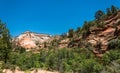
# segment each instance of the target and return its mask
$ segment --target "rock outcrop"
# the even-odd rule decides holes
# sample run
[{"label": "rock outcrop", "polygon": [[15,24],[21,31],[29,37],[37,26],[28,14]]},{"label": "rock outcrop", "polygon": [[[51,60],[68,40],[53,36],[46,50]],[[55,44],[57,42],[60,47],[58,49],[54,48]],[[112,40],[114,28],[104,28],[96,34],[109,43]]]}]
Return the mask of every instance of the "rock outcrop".
[{"label": "rock outcrop", "polygon": [[64,39],[59,42],[59,48],[64,48],[68,47],[69,41],[68,37],[67,39]]},{"label": "rock outcrop", "polygon": [[39,34],[28,31],[25,32],[17,37],[13,40],[15,43],[15,45],[20,46],[29,50],[33,48],[36,49],[40,47],[42,48],[44,46],[43,43],[45,42],[49,42],[50,41],[52,37],[48,35],[44,34]]},{"label": "rock outcrop", "polygon": [[[90,31],[91,33],[86,39],[87,43],[91,43],[93,47],[95,47],[93,50],[93,54],[94,52],[97,56],[102,57],[102,54],[109,49],[107,48],[108,46],[109,41],[113,39],[117,38],[118,34],[119,36],[120,30],[120,22],[119,24],[120,20],[120,12],[114,16],[111,17],[113,18],[110,17],[106,20],[104,22],[104,26],[102,28],[98,27],[91,27]],[[117,34],[116,32],[117,30]]]}]

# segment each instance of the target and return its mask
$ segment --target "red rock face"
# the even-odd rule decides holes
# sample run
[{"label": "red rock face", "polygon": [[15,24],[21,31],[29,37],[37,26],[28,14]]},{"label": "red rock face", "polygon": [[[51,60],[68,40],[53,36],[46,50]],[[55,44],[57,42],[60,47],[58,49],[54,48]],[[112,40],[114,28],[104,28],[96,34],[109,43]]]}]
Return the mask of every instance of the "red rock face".
[{"label": "red rock face", "polygon": [[[93,47],[94,45],[94,47],[98,45],[98,42],[102,43],[99,45],[101,45],[101,49],[99,51],[98,48],[94,48],[93,51],[94,54],[95,52],[96,56],[101,57],[102,57],[102,54],[107,51],[107,47],[110,40],[114,39],[118,36],[115,35],[115,33],[117,29],[117,35],[120,35],[118,33],[120,33],[120,22],[119,24],[120,20],[120,12],[115,16],[111,16],[113,17],[104,21],[105,25],[104,27],[100,29],[99,27],[93,28],[95,27],[91,28],[90,32],[91,30],[91,34],[86,38],[87,42],[92,44]],[[98,31],[97,32],[97,33],[94,32]]]},{"label": "red rock face", "polygon": [[39,45],[45,42],[51,41],[50,40],[51,37],[49,35],[43,34],[39,34],[31,32],[28,32],[28,31],[24,33],[15,38],[14,41],[16,44],[17,45],[22,47],[25,48],[29,49],[34,48],[38,48]]},{"label": "red rock face", "polygon": [[61,40],[59,43],[59,48],[64,48],[68,47],[69,39],[67,38],[68,39]]}]

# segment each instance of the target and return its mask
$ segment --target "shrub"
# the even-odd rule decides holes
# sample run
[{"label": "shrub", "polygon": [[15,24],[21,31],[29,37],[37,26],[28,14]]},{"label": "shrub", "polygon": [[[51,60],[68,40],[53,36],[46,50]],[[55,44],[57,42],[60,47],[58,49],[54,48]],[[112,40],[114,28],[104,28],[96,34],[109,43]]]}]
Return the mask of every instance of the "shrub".
[{"label": "shrub", "polygon": [[115,39],[111,40],[108,44],[108,49],[119,49],[120,47],[119,43],[120,45],[120,40],[118,39]]},{"label": "shrub", "polygon": [[100,72],[102,69],[102,65],[95,61],[96,60],[91,59],[87,59],[82,62],[81,63],[81,73],[100,73]]},{"label": "shrub", "polygon": [[116,60],[120,58],[120,53],[119,52],[120,50],[112,50],[110,51],[108,52],[110,53],[105,53],[103,56],[103,64],[107,65],[108,64],[112,62],[110,61]]}]

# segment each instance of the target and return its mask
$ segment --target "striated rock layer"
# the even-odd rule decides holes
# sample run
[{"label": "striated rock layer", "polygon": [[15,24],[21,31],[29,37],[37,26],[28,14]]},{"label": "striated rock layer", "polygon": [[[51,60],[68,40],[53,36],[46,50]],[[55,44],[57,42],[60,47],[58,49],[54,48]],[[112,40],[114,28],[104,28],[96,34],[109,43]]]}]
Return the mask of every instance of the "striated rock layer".
[{"label": "striated rock layer", "polygon": [[[117,12],[119,13],[114,16],[111,17],[113,18],[107,17],[109,18],[101,22],[104,22],[104,26],[102,28],[98,27],[93,27],[95,26],[91,27],[90,32],[92,33],[86,38],[86,42],[89,43],[91,43],[93,47],[95,47],[93,50],[93,54],[94,52],[97,56],[102,57],[102,54],[109,49],[107,48],[110,41],[113,39],[117,38],[120,34],[120,22],[119,24],[120,20],[120,12]],[[98,49],[97,45],[98,46],[99,44],[101,49]]]},{"label": "striated rock layer", "polygon": [[49,42],[51,40],[51,36],[49,35],[43,34],[39,34],[27,31],[17,37],[13,40],[15,43],[15,45],[20,46],[24,48],[30,49],[33,48],[43,47],[45,45],[40,45],[43,44],[45,42]]}]

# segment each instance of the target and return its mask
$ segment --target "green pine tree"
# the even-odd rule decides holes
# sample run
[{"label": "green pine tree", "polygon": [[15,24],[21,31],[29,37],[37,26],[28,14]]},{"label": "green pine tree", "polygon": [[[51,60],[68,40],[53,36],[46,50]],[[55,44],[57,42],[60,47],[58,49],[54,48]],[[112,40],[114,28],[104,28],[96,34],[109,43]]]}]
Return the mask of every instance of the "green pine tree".
[{"label": "green pine tree", "polygon": [[1,22],[3,21],[0,21],[0,60],[5,61],[3,62],[7,63],[7,61],[9,58],[9,54],[11,50],[11,44],[10,39],[11,41],[9,31],[6,26],[7,25]]}]

